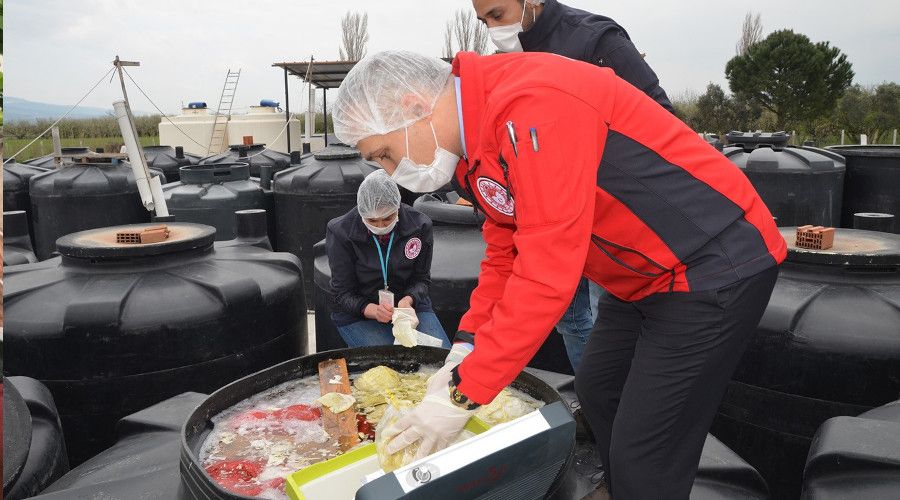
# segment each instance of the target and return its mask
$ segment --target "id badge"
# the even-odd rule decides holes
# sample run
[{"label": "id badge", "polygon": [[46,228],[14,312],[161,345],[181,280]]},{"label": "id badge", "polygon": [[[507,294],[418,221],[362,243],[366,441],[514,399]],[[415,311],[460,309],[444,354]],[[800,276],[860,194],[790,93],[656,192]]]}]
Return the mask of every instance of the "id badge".
[{"label": "id badge", "polygon": [[393,292],[386,290],[379,290],[378,292],[379,300],[379,304],[389,306],[394,308],[394,296]]}]

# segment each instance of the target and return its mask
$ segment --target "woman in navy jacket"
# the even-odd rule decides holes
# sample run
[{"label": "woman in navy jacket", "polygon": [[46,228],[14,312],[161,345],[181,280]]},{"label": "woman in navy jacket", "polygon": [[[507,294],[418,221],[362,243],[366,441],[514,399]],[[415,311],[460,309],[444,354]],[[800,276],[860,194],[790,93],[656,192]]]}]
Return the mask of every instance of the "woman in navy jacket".
[{"label": "woman in navy jacket", "polygon": [[330,221],[327,227],[326,246],[332,276],[331,285],[334,302],[334,311],[331,316],[341,336],[350,347],[392,344],[394,340],[391,322],[395,307],[414,308],[419,324],[416,329],[425,334],[440,339],[445,348],[450,346],[447,337],[432,308],[429,291],[433,245],[432,222],[428,217],[401,203],[399,190],[395,182],[381,169],[365,177],[358,191],[358,206],[344,215]]}]

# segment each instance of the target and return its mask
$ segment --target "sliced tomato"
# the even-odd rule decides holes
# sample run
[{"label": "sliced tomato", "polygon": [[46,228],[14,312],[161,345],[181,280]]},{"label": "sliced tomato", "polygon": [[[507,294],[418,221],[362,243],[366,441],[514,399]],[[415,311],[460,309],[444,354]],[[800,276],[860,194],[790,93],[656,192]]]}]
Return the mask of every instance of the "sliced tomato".
[{"label": "sliced tomato", "polygon": [[293,405],[277,410],[272,413],[273,417],[279,420],[290,420],[313,421],[318,420],[321,416],[321,410],[317,407],[301,404]]}]

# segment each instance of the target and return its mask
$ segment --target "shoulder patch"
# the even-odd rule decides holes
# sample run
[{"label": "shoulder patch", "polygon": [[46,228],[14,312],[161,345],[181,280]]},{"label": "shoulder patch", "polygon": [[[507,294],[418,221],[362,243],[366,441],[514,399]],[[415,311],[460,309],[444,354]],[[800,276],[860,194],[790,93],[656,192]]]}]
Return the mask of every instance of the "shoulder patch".
[{"label": "shoulder patch", "polygon": [[486,203],[502,214],[509,216],[513,216],[515,208],[513,197],[508,196],[506,188],[497,182],[487,177],[479,177],[476,182],[477,189]]},{"label": "shoulder patch", "polygon": [[407,259],[411,260],[416,258],[420,254],[422,247],[422,241],[417,237],[413,237],[406,242],[405,249],[405,255]]}]

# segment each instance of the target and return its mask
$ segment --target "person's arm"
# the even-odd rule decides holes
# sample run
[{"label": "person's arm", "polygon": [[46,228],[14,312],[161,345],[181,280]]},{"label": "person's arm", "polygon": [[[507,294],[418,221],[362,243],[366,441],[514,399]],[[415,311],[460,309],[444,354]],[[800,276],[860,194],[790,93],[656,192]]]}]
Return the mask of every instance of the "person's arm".
[{"label": "person's arm", "polygon": [[[486,404],[516,377],[535,354],[569,305],[583,271],[591,236],[596,190],[596,178],[606,136],[606,125],[599,112],[582,101],[562,92],[540,89],[534,94],[517,97],[495,123],[513,122],[519,131],[518,158],[509,142],[505,125],[498,127],[496,134],[502,155],[509,165],[511,189],[515,204],[516,229],[511,234],[512,248],[506,248],[500,260],[504,270],[509,269],[508,278],[495,277],[491,293],[501,295],[489,312],[489,320],[480,324],[474,334],[474,349],[456,369],[460,392],[477,403]],[[531,127],[537,128],[539,151],[533,150],[529,133]],[[473,295],[473,308],[480,297]],[[487,272],[496,272],[489,266]]]},{"label": "person's arm", "polygon": [[620,31],[615,30],[608,32],[601,36],[593,50],[590,61],[596,65],[611,68],[619,77],[628,82],[646,94],[674,115],[674,108],[664,90],[660,87],[658,77],[650,67],[631,41]]},{"label": "person's arm", "polygon": [[433,255],[433,229],[431,223],[427,223],[423,229],[420,236],[422,247],[419,254],[414,263],[414,270],[407,287],[401,295],[411,297],[413,301],[409,306],[413,307],[417,304],[425,300],[428,296],[431,279],[430,273]]},{"label": "person's arm", "polygon": [[346,238],[335,234],[329,224],[326,234],[326,248],[331,274],[331,287],[337,308],[343,312],[364,317],[364,311],[369,301],[359,293],[359,285],[355,271],[355,260],[351,242]]}]

